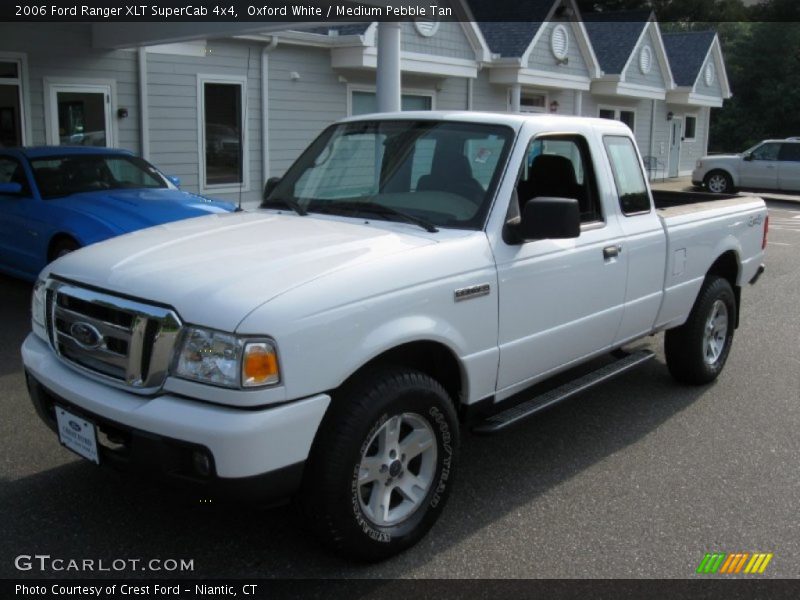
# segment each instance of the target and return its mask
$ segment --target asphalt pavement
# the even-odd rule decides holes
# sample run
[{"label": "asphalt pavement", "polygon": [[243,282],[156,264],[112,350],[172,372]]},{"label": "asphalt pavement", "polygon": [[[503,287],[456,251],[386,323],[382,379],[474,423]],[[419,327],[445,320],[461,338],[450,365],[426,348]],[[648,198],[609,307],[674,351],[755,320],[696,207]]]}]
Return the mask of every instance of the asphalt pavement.
[{"label": "asphalt pavement", "polygon": [[[715,385],[697,388],[680,386],[671,379],[664,364],[661,335],[647,342],[659,353],[656,361],[555,408],[499,436],[486,438],[464,434],[457,481],[442,519],[418,546],[391,560],[375,565],[353,564],[326,552],[306,533],[291,507],[263,510],[205,503],[91,464],[62,449],[53,434],[37,419],[26,393],[18,348],[28,331],[30,285],[0,276],[0,554],[0,577],[81,575],[77,573],[19,572],[14,565],[15,556],[38,553],[69,559],[192,559],[195,569],[182,575],[194,577],[371,577],[690,578],[706,552],[769,552],[775,555],[762,577],[800,577],[800,310],[800,204],[771,203],[771,227],[766,272],[758,284],[744,290],[742,318],[726,369]],[[180,575],[127,569],[110,574],[121,577]]]}]

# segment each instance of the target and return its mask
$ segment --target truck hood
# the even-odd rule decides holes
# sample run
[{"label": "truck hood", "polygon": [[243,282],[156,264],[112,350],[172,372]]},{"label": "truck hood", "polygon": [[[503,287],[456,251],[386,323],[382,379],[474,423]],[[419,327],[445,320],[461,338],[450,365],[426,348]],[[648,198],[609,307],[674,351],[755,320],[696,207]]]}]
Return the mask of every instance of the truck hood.
[{"label": "truck hood", "polygon": [[191,217],[205,215],[212,213],[232,211],[235,207],[227,202],[209,199],[176,189],[142,189],[114,190],[79,193],[46,201],[64,208],[97,218],[121,232],[127,232]]},{"label": "truck hood", "polygon": [[401,252],[405,252],[437,242],[422,236],[369,225],[310,216],[303,217],[259,211],[221,214],[171,223],[125,235],[78,250],[52,263],[41,275],[48,274],[143,300],[173,306],[185,322],[232,332],[249,312],[278,295],[322,276]]}]

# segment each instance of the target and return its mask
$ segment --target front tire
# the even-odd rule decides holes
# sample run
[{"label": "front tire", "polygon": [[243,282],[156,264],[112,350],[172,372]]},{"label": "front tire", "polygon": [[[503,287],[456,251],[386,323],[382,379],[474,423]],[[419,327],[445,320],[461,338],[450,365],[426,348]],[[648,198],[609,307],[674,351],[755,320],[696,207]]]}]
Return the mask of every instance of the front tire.
[{"label": "front tire", "polygon": [[726,279],[716,276],[708,276],[703,286],[686,323],[665,333],[665,351],[668,369],[674,378],[680,382],[695,385],[702,385],[714,381],[722,370],[728,357],[733,340],[737,309],[734,292],[730,284]]},{"label": "front tire", "polygon": [[422,372],[398,367],[380,369],[356,380],[339,391],[323,422],[309,458],[299,498],[306,519],[322,541],[336,551],[364,561],[382,560],[407,549],[424,536],[441,514],[451,488],[457,456],[459,435],[457,417],[450,397],[438,382]]},{"label": "front tire", "polygon": [[722,194],[735,192],[732,179],[730,175],[724,171],[720,170],[714,170],[707,174],[704,180],[704,185],[709,192]]}]

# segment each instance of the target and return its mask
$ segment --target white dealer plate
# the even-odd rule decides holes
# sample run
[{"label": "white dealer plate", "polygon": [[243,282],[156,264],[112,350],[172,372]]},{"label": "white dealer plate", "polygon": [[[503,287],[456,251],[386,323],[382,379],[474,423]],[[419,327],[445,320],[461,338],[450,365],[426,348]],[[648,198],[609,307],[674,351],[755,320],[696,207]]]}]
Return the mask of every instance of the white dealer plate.
[{"label": "white dealer plate", "polygon": [[59,439],[64,446],[92,462],[99,464],[99,458],[95,427],[93,423],[75,415],[60,407],[56,406],[56,411]]}]

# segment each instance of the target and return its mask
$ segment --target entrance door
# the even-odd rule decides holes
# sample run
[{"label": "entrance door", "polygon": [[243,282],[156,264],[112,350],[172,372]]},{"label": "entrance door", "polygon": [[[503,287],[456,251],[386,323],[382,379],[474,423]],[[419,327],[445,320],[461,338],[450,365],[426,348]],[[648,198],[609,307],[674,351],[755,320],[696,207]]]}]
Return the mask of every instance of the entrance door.
[{"label": "entrance door", "polygon": [[50,84],[49,89],[49,125],[47,135],[49,145],[113,147],[111,112],[111,85]]},{"label": "entrance door", "polygon": [[681,144],[683,129],[682,119],[674,118],[670,121],[671,127],[669,158],[669,177],[679,177],[680,156]]}]

